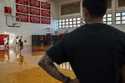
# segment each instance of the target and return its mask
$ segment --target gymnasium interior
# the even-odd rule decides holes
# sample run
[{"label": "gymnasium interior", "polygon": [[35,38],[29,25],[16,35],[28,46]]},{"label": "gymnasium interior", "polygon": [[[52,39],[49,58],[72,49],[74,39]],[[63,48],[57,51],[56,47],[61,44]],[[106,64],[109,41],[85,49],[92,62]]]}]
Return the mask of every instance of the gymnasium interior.
[{"label": "gymnasium interior", "polygon": [[[86,24],[85,23],[83,16],[82,0],[0,0],[0,53],[0,83],[62,83],[49,75],[42,69],[37,65],[39,61],[43,56],[48,48],[57,41],[62,39],[64,35],[65,34],[69,33],[76,29],[82,25]],[[125,31],[125,0],[108,0],[108,8],[107,12],[103,18],[103,22],[106,24],[113,26],[121,30],[121,31]],[[75,78],[75,74],[74,74],[69,62],[58,65],[57,65],[57,66],[61,72],[68,76],[72,77],[70,78]],[[22,41],[24,42],[24,46],[21,52],[18,52],[17,52],[16,48],[16,44],[17,38],[21,37],[22,35]],[[20,57],[20,54],[21,53],[22,57]],[[6,47],[6,42],[8,42]]]}]

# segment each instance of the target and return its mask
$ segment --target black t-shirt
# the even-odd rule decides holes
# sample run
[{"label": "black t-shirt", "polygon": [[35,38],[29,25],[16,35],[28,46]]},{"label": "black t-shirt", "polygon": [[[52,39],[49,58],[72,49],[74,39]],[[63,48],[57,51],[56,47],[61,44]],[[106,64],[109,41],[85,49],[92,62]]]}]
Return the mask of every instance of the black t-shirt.
[{"label": "black t-shirt", "polygon": [[125,33],[112,27],[105,24],[97,23],[95,24],[87,24],[83,26],[82,26],[70,33],[66,35],[65,35],[64,39],[60,41],[53,46],[52,48],[48,49],[47,54],[52,60],[58,64],[60,64],[64,62],[70,62],[71,65],[77,77],[80,81],[80,83],[121,83],[120,80],[120,75],[119,71],[123,63],[124,65],[125,63]]},{"label": "black t-shirt", "polygon": [[22,50],[23,46],[23,42],[20,38],[19,40],[19,44]]}]

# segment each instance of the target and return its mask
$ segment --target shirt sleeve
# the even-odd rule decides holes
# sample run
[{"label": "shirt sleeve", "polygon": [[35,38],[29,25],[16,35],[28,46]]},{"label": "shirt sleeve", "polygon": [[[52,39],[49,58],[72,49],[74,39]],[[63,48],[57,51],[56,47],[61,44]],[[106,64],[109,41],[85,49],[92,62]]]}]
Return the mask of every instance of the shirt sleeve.
[{"label": "shirt sleeve", "polygon": [[60,41],[58,42],[53,46],[46,51],[48,52],[46,52],[48,56],[53,60],[51,61],[58,63],[56,64],[60,64],[64,62],[68,62],[69,61],[67,55],[67,53],[66,53],[63,41]]}]

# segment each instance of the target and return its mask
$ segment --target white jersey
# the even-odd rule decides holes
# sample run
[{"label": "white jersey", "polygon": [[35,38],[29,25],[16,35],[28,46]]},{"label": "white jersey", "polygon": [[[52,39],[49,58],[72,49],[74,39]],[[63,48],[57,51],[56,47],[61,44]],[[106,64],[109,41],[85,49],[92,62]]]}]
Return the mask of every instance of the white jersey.
[{"label": "white jersey", "polygon": [[20,48],[19,39],[16,39],[16,41],[15,50],[17,54],[20,52]]}]

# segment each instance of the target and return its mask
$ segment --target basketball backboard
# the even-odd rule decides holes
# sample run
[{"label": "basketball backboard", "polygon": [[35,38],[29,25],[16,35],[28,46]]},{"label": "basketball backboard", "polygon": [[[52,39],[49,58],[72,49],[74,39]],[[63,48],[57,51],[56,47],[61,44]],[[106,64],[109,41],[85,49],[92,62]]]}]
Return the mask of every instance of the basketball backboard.
[{"label": "basketball backboard", "polygon": [[9,27],[17,27],[17,28],[21,26],[21,23],[16,21],[16,17],[11,15],[5,15],[6,21],[6,25]]}]

